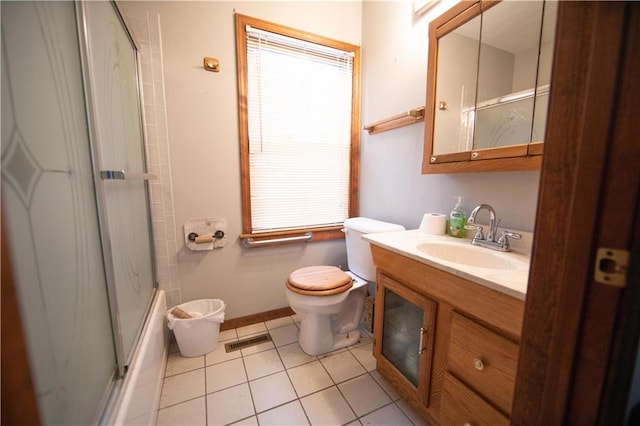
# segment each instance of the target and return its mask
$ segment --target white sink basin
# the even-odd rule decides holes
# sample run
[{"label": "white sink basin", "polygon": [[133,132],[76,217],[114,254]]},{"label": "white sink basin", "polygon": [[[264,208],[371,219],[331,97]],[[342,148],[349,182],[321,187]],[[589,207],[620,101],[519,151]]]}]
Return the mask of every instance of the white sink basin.
[{"label": "white sink basin", "polygon": [[497,252],[493,252],[489,249],[477,247],[469,245],[455,244],[450,244],[442,242],[429,242],[416,245],[418,250],[426,255],[442,261],[449,262],[474,267],[492,269],[512,270],[518,268],[518,264],[510,260],[508,254]]}]

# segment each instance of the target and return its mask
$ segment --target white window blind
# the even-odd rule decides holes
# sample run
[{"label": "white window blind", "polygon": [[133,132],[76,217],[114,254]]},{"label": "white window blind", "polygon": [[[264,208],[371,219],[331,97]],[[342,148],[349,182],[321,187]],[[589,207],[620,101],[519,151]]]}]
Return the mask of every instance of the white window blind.
[{"label": "white window blind", "polygon": [[250,177],[250,193],[252,232],[264,232],[323,226],[341,223],[348,217],[352,105],[353,53],[257,29],[246,26],[247,54],[247,93]]}]

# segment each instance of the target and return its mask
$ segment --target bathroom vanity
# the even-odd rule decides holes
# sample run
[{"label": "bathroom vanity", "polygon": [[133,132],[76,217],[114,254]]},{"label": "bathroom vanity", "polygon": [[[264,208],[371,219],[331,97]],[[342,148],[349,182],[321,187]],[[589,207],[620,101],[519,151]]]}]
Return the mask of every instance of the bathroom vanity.
[{"label": "bathroom vanity", "polygon": [[507,425],[509,420],[514,387],[528,271],[528,257],[515,252],[501,253],[470,245],[468,240],[458,240],[444,236],[426,236],[417,230],[364,236],[370,242],[374,261],[377,267],[374,326],[374,355],[377,360],[377,370],[420,412],[431,422],[438,424]]}]

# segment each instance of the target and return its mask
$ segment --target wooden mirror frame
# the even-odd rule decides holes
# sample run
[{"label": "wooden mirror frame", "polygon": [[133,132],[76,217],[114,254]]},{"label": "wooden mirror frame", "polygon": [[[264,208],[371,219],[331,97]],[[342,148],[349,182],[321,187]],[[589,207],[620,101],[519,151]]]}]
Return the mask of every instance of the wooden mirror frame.
[{"label": "wooden mirror frame", "polygon": [[476,149],[469,151],[433,155],[434,130],[436,101],[436,87],[438,51],[438,40],[442,37],[469,21],[501,1],[492,0],[476,0],[472,1],[463,1],[457,4],[432,21],[429,25],[429,37],[427,83],[426,89],[424,150],[422,170],[422,174],[511,171],[539,170],[542,162],[543,143],[512,145],[514,146],[484,149]]}]

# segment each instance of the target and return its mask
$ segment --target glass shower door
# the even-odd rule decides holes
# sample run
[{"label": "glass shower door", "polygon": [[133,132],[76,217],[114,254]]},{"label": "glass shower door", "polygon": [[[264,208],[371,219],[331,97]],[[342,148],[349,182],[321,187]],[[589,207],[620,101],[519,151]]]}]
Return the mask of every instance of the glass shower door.
[{"label": "glass shower door", "polygon": [[[95,424],[116,376],[116,363],[95,196],[81,72],[74,2],[13,2],[1,1],[2,57],[1,63],[2,95],[2,213],[14,274],[14,281],[42,424],[75,425]],[[10,359],[13,353],[3,352],[2,356]]]},{"label": "glass shower door", "polygon": [[110,2],[82,2],[80,9],[80,21],[83,25],[86,56],[85,61],[85,84],[88,100],[88,111],[93,125],[91,130],[99,208],[104,239],[103,244],[107,259],[107,277],[115,288],[115,295],[110,298],[115,309],[114,326],[121,338],[120,342],[116,339],[117,350],[123,358],[120,363],[121,369],[129,362],[152,300],[155,289],[155,282],[147,181],[152,176],[146,173],[138,78],[137,50],[114,4]]}]

